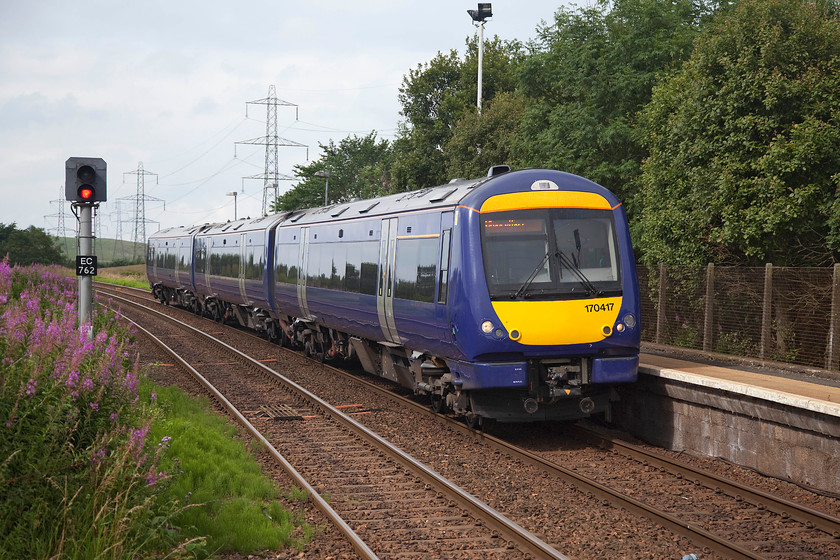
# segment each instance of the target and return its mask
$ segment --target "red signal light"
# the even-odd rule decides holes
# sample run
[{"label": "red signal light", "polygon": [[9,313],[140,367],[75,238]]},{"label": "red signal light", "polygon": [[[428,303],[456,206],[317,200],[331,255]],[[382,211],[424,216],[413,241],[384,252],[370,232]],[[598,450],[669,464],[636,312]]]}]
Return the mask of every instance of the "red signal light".
[{"label": "red signal light", "polygon": [[79,198],[83,200],[90,200],[94,198],[95,192],[94,188],[88,185],[84,185],[78,188],[78,192]]}]

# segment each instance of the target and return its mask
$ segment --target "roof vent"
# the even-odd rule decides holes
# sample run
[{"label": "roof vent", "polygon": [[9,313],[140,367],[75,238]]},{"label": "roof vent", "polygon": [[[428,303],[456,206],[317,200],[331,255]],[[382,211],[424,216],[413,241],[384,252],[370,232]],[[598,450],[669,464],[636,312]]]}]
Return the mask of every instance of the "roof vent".
[{"label": "roof vent", "polygon": [[487,175],[487,177],[493,177],[510,171],[511,170],[510,166],[506,165],[496,165],[489,168]]}]

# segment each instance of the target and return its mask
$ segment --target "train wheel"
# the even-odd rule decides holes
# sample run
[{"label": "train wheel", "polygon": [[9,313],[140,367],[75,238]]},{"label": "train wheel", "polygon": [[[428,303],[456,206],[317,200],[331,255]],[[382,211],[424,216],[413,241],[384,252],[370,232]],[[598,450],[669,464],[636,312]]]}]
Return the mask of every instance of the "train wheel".
[{"label": "train wheel", "polygon": [[211,319],[217,322],[221,323],[223,319],[223,312],[222,307],[219,302],[213,302],[212,306],[210,309]]},{"label": "train wheel", "polygon": [[476,430],[481,430],[483,431],[488,429],[495,424],[496,420],[493,418],[489,418],[478,415],[468,411],[464,416],[464,421],[469,428]]},{"label": "train wheel", "polygon": [[434,393],[430,393],[430,407],[432,411],[436,413],[440,413],[444,408],[444,395],[432,392]]},{"label": "train wheel", "polygon": [[314,360],[315,359],[322,363],[325,363],[326,353],[324,347],[324,345],[320,342],[314,339],[313,344],[314,351],[313,356]]},{"label": "train wheel", "polygon": [[324,350],[322,344],[316,340],[314,336],[309,335],[304,343],[304,354],[309,357],[323,363],[325,356]]}]

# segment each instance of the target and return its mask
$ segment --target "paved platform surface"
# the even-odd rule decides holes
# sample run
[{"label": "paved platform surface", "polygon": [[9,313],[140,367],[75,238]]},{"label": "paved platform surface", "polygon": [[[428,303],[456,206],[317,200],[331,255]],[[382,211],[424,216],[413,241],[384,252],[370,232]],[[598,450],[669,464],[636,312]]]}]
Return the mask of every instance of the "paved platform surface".
[{"label": "paved platform surface", "polygon": [[840,417],[840,387],[835,383],[828,382],[824,384],[818,379],[811,381],[792,379],[781,376],[747,371],[727,366],[709,365],[665,356],[643,353],[640,356],[640,372],[646,374],[702,386],[724,390],[760,399],[768,400],[789,406]]}]

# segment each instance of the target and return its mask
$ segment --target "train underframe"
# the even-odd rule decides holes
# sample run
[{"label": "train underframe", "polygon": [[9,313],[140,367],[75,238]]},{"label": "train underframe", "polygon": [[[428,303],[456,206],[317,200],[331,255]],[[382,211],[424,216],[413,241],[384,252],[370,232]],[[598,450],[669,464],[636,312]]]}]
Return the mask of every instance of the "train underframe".
[{"label": "train underframe", "polygon": [[527,362],[528,388],[507,388],[462,390],[462,383],[446,359],[420,352],[414,352],[402,346],[362,339],[303,319],[287,316],[276,316],[268,310],[225,302],[214,296],[199,297],[188,290],[170,288],[157,284],[151,289],[154,297],[167,305],[176,305],[219,322],[232,322],[255,331],[273,343],[303,351],[305,355],[323,362],[335,360],[358,361],[367,373],[388,379],[410,389],[416,394],[428,396],[432,410],[462,417],[469,426],[482,426],[495,422],[572,421],[598,413],[609,418],[610,403],[618,399],[616,391],[609,384],[594,384],[590,382],[587,358],[561,358],[531,360]]}]

